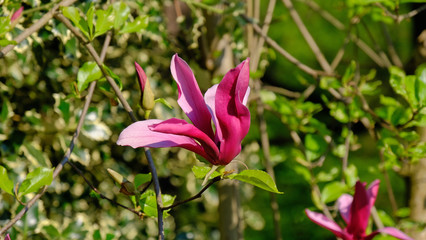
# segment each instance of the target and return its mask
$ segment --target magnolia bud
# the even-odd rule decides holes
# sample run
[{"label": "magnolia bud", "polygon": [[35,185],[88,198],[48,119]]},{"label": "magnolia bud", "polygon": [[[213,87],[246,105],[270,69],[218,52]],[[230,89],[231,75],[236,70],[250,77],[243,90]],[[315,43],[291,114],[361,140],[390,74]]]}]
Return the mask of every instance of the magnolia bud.
[{"label": "magnolia bud", "polygon": [[120,194],[121,193],[122,193],[128,196],[133,195],[135,195],[136,191],[135,187],[133,183],[126,180],[121,184]]},{"label": "magnolia bud", "polygon": [[18,21],[18,20],[21,16],[24,9],[24,7],[20,7],[17,11],[13,13],[10,19],[11,23],[11,27],[10,27],[11,29],[15,26]]},{"label": "magnolia bud", "polygon": [[154,98],[154,94],[151,89],[149,81],[145,73],[138,63],[135,62],[135,66],[137,73],[138,78],[141,91],[141,105],[144,111],[149,112],[154,108],[155,103]]},{"label": "magnolia bud", "polygon": [[125,179],[124,178],[122,175],[113,170],[108,168],[107,170],[110,175],[117,183],[121,185]]}]

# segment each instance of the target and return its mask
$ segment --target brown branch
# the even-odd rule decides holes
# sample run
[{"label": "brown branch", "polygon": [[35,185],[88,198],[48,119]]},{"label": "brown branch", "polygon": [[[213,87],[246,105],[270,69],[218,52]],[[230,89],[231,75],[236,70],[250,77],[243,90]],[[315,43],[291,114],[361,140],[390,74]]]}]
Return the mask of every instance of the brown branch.
[{"label": "brown branch", "polygon": [[333,73],[332,69],[330,65],[321,51],[319,47],[306,27],[291,1],[292,0],[282,0],[284,4],[287,8],[288,9],[293,20],[297,26],[304,38],[307,43],[313,52],[319,64],[320,64],[324,71],[328,73]]},{"label": "brown branch", "polygon": [[210,186],[219,181],[223,179],[222,178],[221,176],[218,176],[214,178],[206,185],[195,195],[189,198],[175,203],[171,205],[166,207],[162,207],[163,212],[164,211],[170,209],[171,209],[178,206],[188,202],[202,197],[202,195]]},{"label": "brown branch", "polygon": [[114,200],[107,197],[103,194],[87,179],[82,171],[73,163],[69,161],[67,163],[80,175],[93,191],[99,194],[100,198],[107,200],[111,203],[127,210],[135,214],[141,218],[145,216],[145,215],[143,212],[137,211],[134,209],[130,208],[115,201]]},{"label": "brown branch", "polygon": [[301,70],[315,78],[319,76],[330,76],[333,74],[326,73],[322,71],[318,70],[315,70],[302,63],[297,59],[285,50],[276,42],[272,39],[263,33],[260,27],[245,15],[239,15],[243,18],[249,23],[253,26],[254,31],[257,33],[265,39],[266,43],[267,43],[279,53]]},{"label": "brown branch", "polygon": [[387,8],[380,3],[375,3],[375,5],[385,11],[384,12],[384,13],[398,23],[399,23],[406,19],[411,18],[415,16],[426,9],[426,4],[423,5],[418,8],[411,11],[405,14],[401,15],[394,14],[390,12]]},{"label": "brown branch", "polygon": [[18,44],[16,45],[8,45],[2,49],[1,48],[0,54],[0,58],[4,57],[8,52],[9,52],[21,42],[32,34],[36,32],[41,28],[48,23],[48,21],[54,17],[54,15],[59,8],[59,7],[64,6],[68,6],[77,1],[75,0],[64,0],[54,6],[46,13],[39,20],[24,31],[15,38],[13,40]]}]

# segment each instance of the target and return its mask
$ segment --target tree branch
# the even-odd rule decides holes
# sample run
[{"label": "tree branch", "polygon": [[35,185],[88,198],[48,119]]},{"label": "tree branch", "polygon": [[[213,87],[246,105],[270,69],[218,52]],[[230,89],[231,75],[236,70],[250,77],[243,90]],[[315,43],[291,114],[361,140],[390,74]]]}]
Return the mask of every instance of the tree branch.
[{"label": "tree branch", "polygon": [[202,195],[210,186],[219,181],[222,180],[221,176],[218,176],[214,178],[206,185],[195,195],[189,198],[175,203],[171,205],[166,207],[162,207],[162,211],[174,208],[180,205],[184,204],[188,202],[202,197]]},{"label": "tree branch", "polygon": [[0,53],[0,58],[4,57],[8,52],[9,52],[21,42],[32,34],[36,32],[41,28],[48,23],[48,21],[54,17],[54,15],[59,8],[59,7],[64,6],[68,6],[77,1],[75,0],[64,0],[54,6],[35,23],[28,28],[15,38],[13,40],[17,42],[17,44],[15,45],[8,45],[1,50]]}]

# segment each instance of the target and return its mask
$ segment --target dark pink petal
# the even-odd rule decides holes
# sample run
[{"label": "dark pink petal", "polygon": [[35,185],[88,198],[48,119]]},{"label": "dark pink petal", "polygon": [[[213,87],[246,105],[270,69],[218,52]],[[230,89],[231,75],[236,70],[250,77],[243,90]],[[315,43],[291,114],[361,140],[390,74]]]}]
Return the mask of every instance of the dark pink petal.
[{"label": "dark pink petal", "polygon": [[380,233],[384,233],[392,236],[399,239],[404,240],[413,240],[412,238],[406,235],[406,234],[395,228],[390,227],[387,227],[380,229],[372,233],[366,237],[365,236],[365,240],[370,240]]},{"label": "dark pink petal", "polygon": [[162,120],[153,119],[151,120],[139,121],[132,124],[123,130],[120,134],[117,144],[123,146],[130,146],[134,148],[145,147],[157,148],[166,147],[181,147],[187,149],[196,153],[206,158],[208,157],[205,153],[202,147],[193,139],[189,137],[178,135],[164,133],[152,131],[149,127],[156,124],[163,122]]},{"label": "dark pink petal", "polygon": [[13,13],[10,19],[11,23],[12,22],[17,19],[21,16],[24,9],[24,8],[22,5],[17,11]]},{"label": "dark pink petal", "polygon": [[361,236],[364,234],[367,227],[370,214],[370,208],[371,210],[370,202],[372,201],[369,197],[365,188],[365,184],[361,183],[362,182],[357,181],[355,188],[355,192],[352,203],[351,208],[351,218],[347,228],[348,232],[352,234],[357,236]]},{"label": "dark pink petal", "polygon": [[151,130],[156,132],[172,134],[176,135],[180,135],[192,138],[197,140],[202,146],[204,150],[209,157],[207,160],[213,164],[217,164],[216,162],[219,155],[219,151],[217,147],[211,138],[203,132],[193,125],[188,123],[184,120],[174,118],[167,120],[157,124],[150,126]]},{"label": "dark pink petal", "polygon": [[343,219],[347,225],[349,225],[351,217],[351,211],[350,211],[353,198],[351,195],[347,194],[343,194],[337,201],[337,205],[340,213]]},{"label": "dark pink petal", "polygon": [[8,235],[10,234],[6,234],[5,239],[6,240],[11,240],[10,236]]},{"label": "dark pink petal", "polygon": [[309,219],[318,225],[330,231],[337,237],[341,238],[345,240],[350,240],[350,236],[342,230],[338,224],[331,220],[321,213],[313,212],[305,208],[305,212]]},{"label": "dark pink petal", "polygon": [[247,92],[249,80],[249,60],[247,59],[226,74],[223,79],[219,84],[216,91],[215,102],[215,110],[218,123],[215,128],[219,128],[222,134],[222,138],[219,138],[220,142],[220,156],[219,160],[221,165],[226,165],[236,157],[241,152],[241,142],[248,132],[250,125],[250,113],[247,107],[243,103],[245,97]]},{"label": "dark pink petal", "polygon": [[135,67],[137,72],[137,76],[139,81],[138,82],[140,86],[141,90],[141,94],[143,94],[145,86],[146,80],[147,82],[147,77],[144,71],[140,65],[136,62],[135,63]]},{"label": "dark pink petal", "polygon": [[213,138],[214,136],[211,124],[211,116],[202,95],[196,80],[192,71],[186,62],[182,59],[176,54],[172,58],[170,69],[171,67],[171,72],[174,78],[177,83],[179,95],[178,98],[178,103],[182,109],[195,126],[205,133],[210,137]]}]

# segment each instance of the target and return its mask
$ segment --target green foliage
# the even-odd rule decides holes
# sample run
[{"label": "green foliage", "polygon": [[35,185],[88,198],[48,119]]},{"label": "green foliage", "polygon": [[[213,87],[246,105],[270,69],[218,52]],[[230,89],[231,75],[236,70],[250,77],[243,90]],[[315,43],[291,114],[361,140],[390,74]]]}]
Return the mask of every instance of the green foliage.
[{"label": "green foliage", "polygon": [[95,62],[91,61],[83,64],[80,68],[77,75],[77,85],[79,92],[85,90],[90,82],[98,80],[102,78],[102,73],[99,67]]},{"label": "green foliage", "polygon": [[248,183],[260,188],[271,192],[276,193],[283,194],[277,188],[275,183],[274,181],[269,174],[263,171],[259,170],[243,170],[243,171],[237,174],[230,175],[229,178],[232,179],[238,180],[243,182]]},{"label": "green foliage", "polygon": [[29,173],[25,179],[20,186],[18,193],[20,197],[29,193],[36,192],[43,186],[48,185],[50,185],[53,179],[53,169],[41,167],[39,167]]},{"label": "green foliage", "polygon": [[2,166],[0,166],[0,188],[4,191],[10,194],[11,195],[13,195],[13,182],[9,179],[6,168],[5,168]]},{"label": "green foliage", "polygon": [[[192,169],[192,171],[197,179],[204,179],[207,174],[208,173],[209,173],[212,168],[213,167],[201,166],[193,166]],[[221,175],[221,173],[214,171],[209,177],[209,179],[211,179],[213,178]]]},{"label": "green foliage", "polygon": [[[141,209],[147,216],[152,217],[156,217],[158,216],[157,207],[156,197],[154,191],[150,190],[147,191],[141,195],[139,202],[140,207],[141,205]],[[162,199],[163,207],[167,207],[173,204],[174,200],[177,197],[166,194],[162,194]],[[168,212],[170,211],[170,209],[165,211],[163,217],[165,218],[169,216]]]}]

